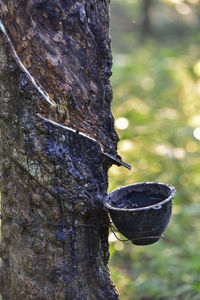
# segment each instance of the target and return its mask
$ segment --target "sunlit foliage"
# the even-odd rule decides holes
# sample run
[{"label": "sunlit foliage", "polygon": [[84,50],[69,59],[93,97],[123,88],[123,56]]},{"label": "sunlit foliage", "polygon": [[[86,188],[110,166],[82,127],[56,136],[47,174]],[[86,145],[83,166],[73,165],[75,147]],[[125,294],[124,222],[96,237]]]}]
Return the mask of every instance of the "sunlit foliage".
[{"label": "sunlit foliage", "polygon": [[[200,257],[199,253],[200,241],[199,221],[200,211],[200,159],[199,155],[200,147],[200,57],[199,46],[200,42],[199,25],[196,19],[190,20],[198,11],[197,1],[170,1],[154,1],[153,16],[159,16],[157,20],[152,20],[154,33],[149,37],[143,38],[138,32],[137,22],[141,19],[140,3],[136,0],[113,0],[112,13],[112,29],[114,60],[113,75],[112,79],[114,90],[113,112],[116,120],[116,128],[120,137],[119,152],[125,161],[133,166],[133,172],[113,165],[110,171],[110,191],[121,186],[138,182],[149,181],[158,181],[170,183],[176,187],[177,193],[174,203],[173,217],[165,234],[165,238],[155,245],[144,247],[139,247],[118,241],[111,232],[110,238],[111,266],[113,280],[119,289],[121,296],[121,300],[161,299],[166,300],[200,300]],[[177,9],[177,5],[187,5],[191,10],[187,15]]]}]

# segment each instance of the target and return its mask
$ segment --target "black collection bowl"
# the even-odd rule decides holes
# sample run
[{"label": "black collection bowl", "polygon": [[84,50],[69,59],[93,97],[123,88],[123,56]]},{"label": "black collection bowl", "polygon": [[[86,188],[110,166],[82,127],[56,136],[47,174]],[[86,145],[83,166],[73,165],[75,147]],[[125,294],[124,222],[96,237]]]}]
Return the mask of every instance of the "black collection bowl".
[{"label": "black collection bowl", "polygon": [[172,201],[175,195],[176,191],[174,187],[168,184],[153,182],[146,182],[144,183],[139,183],[123,187],[116,190],[109,194],[104,200],[104,204],[108,209],[113,222],[118,231],[122,234],[134,244],[139,245],[148,245],[157,242],[168,225],[172,211]]}]

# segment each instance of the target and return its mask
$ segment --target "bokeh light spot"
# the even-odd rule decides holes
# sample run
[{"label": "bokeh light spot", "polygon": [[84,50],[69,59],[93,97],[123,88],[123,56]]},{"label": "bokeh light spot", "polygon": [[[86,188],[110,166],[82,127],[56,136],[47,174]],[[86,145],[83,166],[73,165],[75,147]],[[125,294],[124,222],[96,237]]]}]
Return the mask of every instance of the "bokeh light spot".
[{"label": "bokeh light spot", "polygon": [[121,130],[125,130],[129,125],[129,122],[127,118],[121,117],[122,118],[118,118],[115,123],[116,127]]},{"label": "bokeh light spot", "polygon": [[119,149],[120,151],[124,151],[124,152],[133,150],[134,146],[134,143],[130,140],[123,140],[119,142]]},{"label": "bokeh light spot", "polygon": [[183,1],[181,0],[171,0],[172,3],[181,3]]},{"label": "bokeh light spot", "polygon": [[191,153],[193,153],[197,151],[198,147],[196,143],[192,141],[191,141],[187,143],[186,146],[186,150]]},{"label": "bokeh light spot", "polygon": [[197,128],[193,131],[193,133],[194,137],[198,140],[200,140],[200,127],[199,127]]},{"label": "bokeh light spot", "polygon": [[109,239],[108,237],[109,243],[111,243],[118,241],[117,240],[116,236],[111,232],[109,235]]},{"label": "bokeh light spot", "polygon": [[180,160],[185,158],[185,150],[182,148],[176,148],[173,150],[173,154],[175,158]]},{"label": "bokeh light spot", "polygon": [[191,9],[190,6],[184,3],[177,3],[175,6],[177,12],[182,15],[187,15],[191,13]]},{"label": "bokeh light spot", "polygon": [[200,61],[198,61],[194,66],[193,71],[194,69],[194,73],[198,76],[200,76]]}]

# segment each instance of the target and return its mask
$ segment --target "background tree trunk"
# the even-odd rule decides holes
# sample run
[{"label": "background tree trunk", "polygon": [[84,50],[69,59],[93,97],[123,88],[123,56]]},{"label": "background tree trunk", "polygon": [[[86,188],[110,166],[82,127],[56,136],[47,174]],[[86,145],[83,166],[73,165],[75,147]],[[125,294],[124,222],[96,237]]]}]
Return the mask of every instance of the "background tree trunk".
[{"label": "background tree trunk", "polygon": [[141,32],[144,37],[148,36],[152,34],[152,30],[151,13],[152,8],[153,4],[153,0],[143,0],[142,3],[142,19],[141,28]]},{"label": "background tree trunk", "polygon": [[[109,253],[108,248],[108,236],[109,222],[107,213],[102,204],[102,200],[107,190],[107,171],[111,164],[107,157],[102,155],[101,149],[96,142],[45,121],[37,117],[38,108],[42,100],[41,94],[32,85],[13,59],[7,45],[1,35],[0,40],[0,99],[1,103],[0,118],[1,142],[0,146],[1,160],[1,202],[2,218],[0,255],[2,259],[2,264],[0,272],[0,289],[4,300],[29,300],[33,299],[42,300],[48,299],[69,300],[107,300],[118,299],[118,295],[111,281],[108,266]],[[116,136],[110,111],[110,103],[112,96],[109,79],[111,64],[110,41],[108,33],[109,23],[108,7],[110,2],[105,0],[98,4],[94,1],[86,1],[85,10],[89,15],[88,2],[92,11],[92,22],[96,21],[97,28],[93,33],[97,43],[95,55],[99,56],[98,65],[101,70],[98,87],[101,91],[101,97],[97,94],[92,100],[99,108],[96,112],[97,120],[104,119],[95,126],[103,140],[112,141],[112,148],[116,150]],[[20,1],[12,1],[11,6],[3,7],[4,11],[12,11],[12,2],[20,6]],[[45,3],[45,1],[27,1],[32,4]],[[98,22],[103,13],[105,22]],[[87,57],[89,63],[93,64],[93,58]],[[21,42],[13,35],[16,44]],[[74,4],[83,1],[68,1]],[[97,36],[101,31],[101,39]],[[76,120],[76,114],[71,113]],[[46,114],[49,109],[45,108]],[[13,25],[11,21],[11,30]]]}]

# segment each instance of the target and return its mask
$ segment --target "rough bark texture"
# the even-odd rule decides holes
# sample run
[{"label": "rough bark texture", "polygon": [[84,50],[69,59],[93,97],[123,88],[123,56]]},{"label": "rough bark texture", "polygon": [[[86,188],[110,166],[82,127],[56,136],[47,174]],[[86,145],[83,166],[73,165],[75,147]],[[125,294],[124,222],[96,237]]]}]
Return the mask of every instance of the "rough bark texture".
[{"label": "rough bark texture", "polygon": [[59,123],[73,128],[87,134],[99,142],[109,151],[115,153],[115,148],[116,135],[113,129],[113,120],[110,110],[110,103],[112,99],[112,91],[109,80],[111,73],[112,58],[110,49],[109,26],[109,16],[108,12],[109,0],[73,0],[69,1],[57,0],[16,0],[12,1],[2,0],[1,7],[1,19],[7,33],[20,61],[35,81],[37,86],[47,95],[46,99],[50,101],[54,106],[48,103],[38,104],[38,113]]},{"label": "rough bark texture", "polygon": [[[2,212],[2,237],[0,249],[2,264],[0,271],[0,291],[4,300],[47,300],[113,300],[119,298],[110,278],[108,267],[108,216],[102,204],[107,188],[107,172],[111,162],[101,152],[98,144],[93,141],[38,118],[36,114],[41,107],[47,115],[50,109],[43,104],[41,95],[22,72],[9,53],[9,48],[0,35],[0,123],[1,141],[0,145]],[[116,137],[110,112],[111,90],[109,80],[111,61],[108,32],[108,1],[47,1],[14,1],[1,1],[1,11],[6,26],[6,13],[11,19],[7,29],[17,49],[21,48],[26,65],[33,73],[41,87],[45,86],[49,93],[53,92],[53,100],[59,103],[62,96],[72,121],[80,125],[78,115],[89,123],[91,119],[95,125],[91,130],[92,134],[96,131],[103,140],[112,140],[112,147],[116,150]],[[57,12],[57,7],[62,7],[69,22],[65,35],[71,39],[77,35],[80,40],[79,50],[70,47],[62,58],[61,74],[53,63],[48,64],[46,55],[41,61],[34,46],[38,37],[41,48],[41,53],[45,54],[46,45],[41,44],[37,26],[33,28],[33,42],[28,43],[28,26],[23,33],[24,41],[20,29],[26,24],[32,26],[35,14],[47,6],[52,13],[54,5]],[[83,50],[81,44],[86,36],[85,22],[78,21],[77,12],[71,12],[76,5],[84,8],[92,24],[96,24],[95,32],[102,32],[99,37],[95,36],[96,46],[94,55],[87,49],[94,39],[90,36]],[[84,63],[92,67],[98,59],[98,70],[83,72],[76,69],[79,64],[84,68]],[[98,91],[92,93],[93,97],[89,97],[91,89],[89,83],[92,79]],[[66,86],[66,81],[59,82],[62,72],[65,79],[70,81],[70,90]],[[39,18],[34,21],[42,26],[45,17],[49,27],[48,19],[44,16],[40,24]],[[52,20],[53,25],[61,17],[60,12]],[[51,44],[55,52],[60,49],[59,44]],[[23,6],[28,9],[26,14],[21,12]],[[22,27],[17,26],[18,14]],[[62,83],[67,92],[62,94]],[[81,103],[81,94],[87,95]],[[28,8],[32,6],[31,12],[31,20]],[[70,61],[77,56],[77,62]],[[56,31],[56,24],[51,31]],[[78,76],[75,81],[73,74]],[[99,17],[105,18],[100,22]],[[45,69],[46,73],[39,73]],[[80,86],[84,86],[84,93]],[[74,50],[73,58],[70,56]],[[77,55],[82,50],[83,54]],[[72,99],[69,103],[66,99]]]}]

